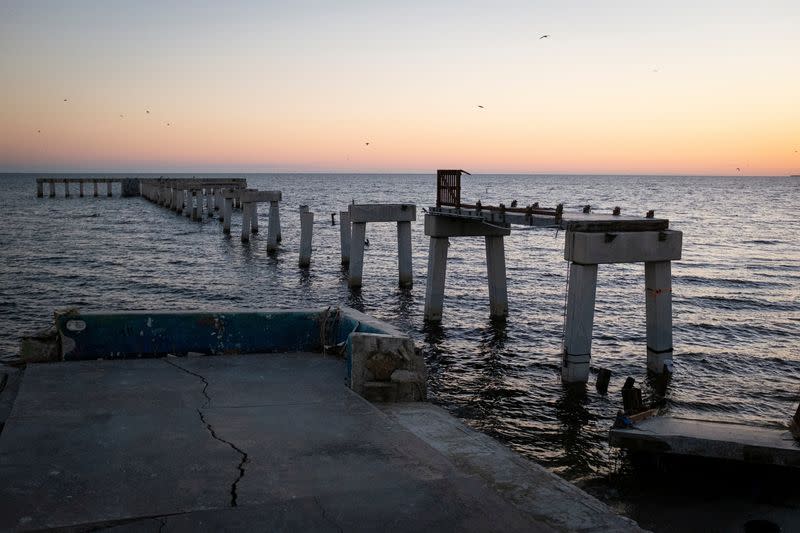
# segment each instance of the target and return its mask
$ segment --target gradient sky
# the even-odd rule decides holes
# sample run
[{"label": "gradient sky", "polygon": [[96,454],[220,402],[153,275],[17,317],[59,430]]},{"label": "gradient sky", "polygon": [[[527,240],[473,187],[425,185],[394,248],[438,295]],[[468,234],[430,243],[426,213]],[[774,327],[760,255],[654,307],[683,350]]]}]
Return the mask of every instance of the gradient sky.
[{"label": "gradient sky", "polygon": [[0,0],[0,171],[278,172],[283,171],[432,172],[437,168],[464,168],[474,172],[716,174],[779,175],[800,173],[800,1],[583,2],[355,1],[152,2]]}]

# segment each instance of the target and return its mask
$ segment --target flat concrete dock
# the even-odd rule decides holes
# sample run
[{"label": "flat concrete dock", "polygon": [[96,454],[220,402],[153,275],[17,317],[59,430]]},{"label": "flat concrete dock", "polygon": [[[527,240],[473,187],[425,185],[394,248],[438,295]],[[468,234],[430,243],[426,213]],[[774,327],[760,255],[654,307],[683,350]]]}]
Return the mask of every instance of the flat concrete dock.
[{"label": "flat concrete dock", "polygon": [[[418,403],[385,413],[343,385],[344,361],[315,354],[282,354],[86,361],[28,365],[11,414],[0,437],[0,530],[68,528],[69,532],[110,528],[115,531],[297,530],[308,531],[567,531],[639,531],[635,524],[617,516],[598,501],[491,440],[468,429],[437,408]],[[476,461],[457,457],[460,435],[473,443],[461,450]],[[507,477],[491,480],[490,471],[502,472]],[[500,481],[508,485],[505,491],[498,490]]]},{"label": "flat concrete dock", "polygon": [[741,461],[752,463],[796,467],[800,467],[800,443],[796,441],[788,430],[764,428],[731,423],[714,422],[668,417],[652,417],[636,423],[633,428],[610,430],[610,441],[612,445],[633,450]]}]

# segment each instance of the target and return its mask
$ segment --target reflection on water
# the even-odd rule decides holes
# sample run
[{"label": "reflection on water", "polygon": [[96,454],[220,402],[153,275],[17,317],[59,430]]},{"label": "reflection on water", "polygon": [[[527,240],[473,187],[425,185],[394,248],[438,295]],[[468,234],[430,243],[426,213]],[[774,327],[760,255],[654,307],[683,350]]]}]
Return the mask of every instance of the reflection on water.
[{"label": "reflection on water", "polygon": [[[428,364],[430,397],[475,427],[506,442],[520,452],[573,479],[608,469],[607,431],[621,402],[620,388],[626,376],[634,377],[648,400],[676,415],[779,425],[795,410],[800,382],[800,245],[800,222],[794,205],[800,194],[800,180],[784,178],[726,178],[570,176],[465,176],[462,184],[464,200],[498,204],[515,198],[522,204],[584,206],[608,213],[619,204],[625,213],[643,213],[652,208],[684,233],[683,260],[673,263],[675,374],[666,384],[646,373],[643,270],[641,265],[603,265],[599,268],[591,376],[589,386],[565,387],[560,382],[559,367],[566,279],[562,234],[551,230],[514,232],[505,242],[510,316],[504,321],[489,320],[484,241],[479,238],[451,239],[443,323],[425,324],[423,314],[428,244],[423,232],[423,212],[412,226],[413,288],[397,288],[396,225],[369,224],[362,289],[350,290],[340,259],[339,226],[331,226],[327,214],[343,210],[349,202],[414,202],[422,208],[435,200],[434,176],[248,175],[250,187],[283,190],[282,241],[278,254],[266,254],[266,212],[261,212],[261,231],[246,244],[240,242],[240,214],[234,213],[230,235],[224,235],[217,219],[195,222],[140,199],[103,198],[35,198],[34,176],[4,176],[0,233],[0,356],[15,353],[19,335],[47,324],[54,307],[79,305],[82,309],[196,309],[347,305],[390,322],[414,337]],[[308,270],[298,269],[299,221],[294,205],[307,204],[320,216],[314,226],[312,265]],[[593,380],[598,366],[613,371],[608,396],[597,395]]]}]

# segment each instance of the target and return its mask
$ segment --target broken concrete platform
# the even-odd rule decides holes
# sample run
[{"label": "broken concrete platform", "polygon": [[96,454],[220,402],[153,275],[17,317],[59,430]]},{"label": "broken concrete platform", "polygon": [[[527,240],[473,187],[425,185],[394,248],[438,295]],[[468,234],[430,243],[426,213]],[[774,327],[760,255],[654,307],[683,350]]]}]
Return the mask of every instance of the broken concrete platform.
[{"label": "broken concrete platform", "polygon": [[[59,528],[71,531],[107,529],[114,531],[283,530],[344,531],[396,530],[477,531],[638,530],[634,524],[617,516],[591,497],[549,474],[526,475],[525,464],[539,469],[487,437],[479,441],[486,451],[483,469],[491,468],[494,454],[504,472],[513,463],[513,476],[504,480],[519,488],[515,497],[436,443],[445,439],[434,429],[424,433],[425,419],[410,425],[407,416],[387,415],[343,385],[344,362],[340,359],[305,353],[84,361],[28,365],[14,407],[0,438],[0,530]],[[429,427],[440,427],[447,418],[451,432],[461,424],[438,410],[440,420]],[[573,522],[568,513],[573,504],[581,519]],[[595,512],[594,521],[585,522],[587,505]],[[528,504],[520,505],[520,494],[527,494]]]},{"label": "broken concrete platform", "polygon": [[778,429],[741,425],[743,424],[685,419],[674,417],[652,417],[638,422],[631,428],[610,429],[610,445],[636,451],[691,456],[737,461],[759,464],[800,468],[800,444],[792,435],[788,429]]}]

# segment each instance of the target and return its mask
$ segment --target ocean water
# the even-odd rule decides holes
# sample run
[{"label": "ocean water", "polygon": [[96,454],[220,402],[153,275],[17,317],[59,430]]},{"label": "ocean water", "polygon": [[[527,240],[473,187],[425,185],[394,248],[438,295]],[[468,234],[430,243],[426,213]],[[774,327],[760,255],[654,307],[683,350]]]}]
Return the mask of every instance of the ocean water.
[{"label": "ocean water", "polygon": [[[349,305],[390,322],[411,334],[427,356],[430,398],[474,426],[571,480],[608,470],[610,459],[606,433],[621,403],[620,386],[629,375],[645,386],[645,396],[654,395],[645,371],[644,265],[603,265],[599,270],[592,359],[593,373],[588,387],[562,387],[559,371],[567,266],[563,258],[564,234],[551,230],[518,230],[505,240],[510,314],[505,324],[489,321],[483,239],[452,239],[442,325],[426,326],[422,318],[428,250],[421,208],[435,203],[434,175],[244,174],[252,188],[283,190],[281,251],[273,258],[266,254],[266,205],[260,209],[262,232],[245,245],[238,238],[239,213],[234,215],[231,237],[224,236],[217,219],[193,222],[139,198],[120,199],[117,184],[112,198],[77,197],[77,185],[72,185],[72,197],[65,200],[61,184],[55,198],[35,198],[35,175],[0,175],[0,357],[14,356],[21,335],[49,324],[54,308],[74,305],[84,310],[203,309]],[[783,177],[713,177],[476,175],[463,177],[463,199],[495,204],[512,201],[578,209],[585,204],[606,212],[620,205],[625,213],[643,214],[650,208],[684,233],[683,259],[673,263],[675,373],[662,402],[664,412],[678,416],[782,426],[800,402],[800,260],[799,179]],[[363,289],[350,291],[339,260],[339,226],[331,226],[330,215],[352,202],[412,202],[418,205],[418,221],[412,225],[414,285],[409,291],[397,287],[396,231],[393,224],[368,224]],[[311,269],[298,269],[299,204],[308,204],[316,214]],[[607,397],[594,391],[594,371],[602,365],[614,373]]]}]

